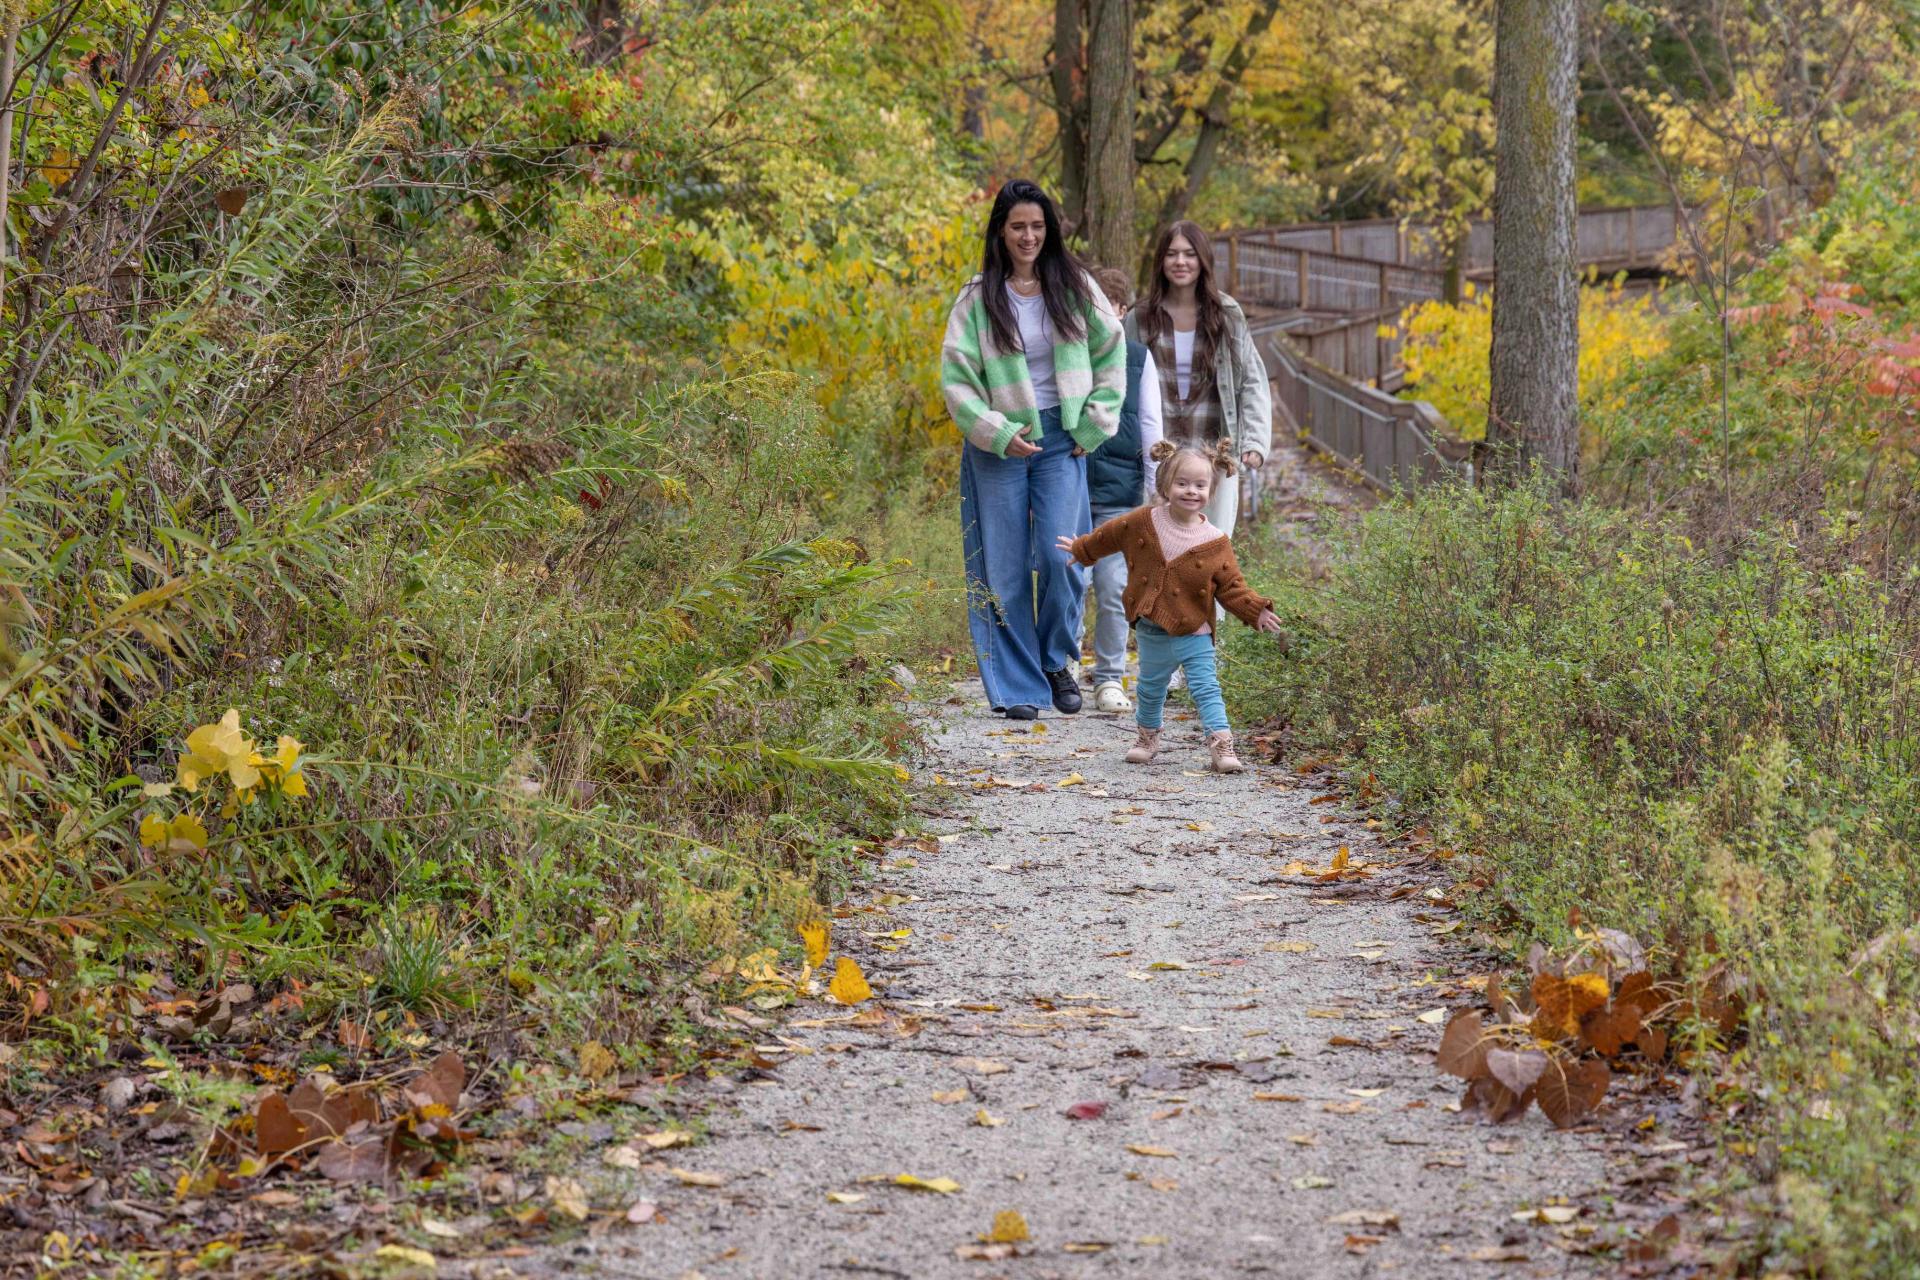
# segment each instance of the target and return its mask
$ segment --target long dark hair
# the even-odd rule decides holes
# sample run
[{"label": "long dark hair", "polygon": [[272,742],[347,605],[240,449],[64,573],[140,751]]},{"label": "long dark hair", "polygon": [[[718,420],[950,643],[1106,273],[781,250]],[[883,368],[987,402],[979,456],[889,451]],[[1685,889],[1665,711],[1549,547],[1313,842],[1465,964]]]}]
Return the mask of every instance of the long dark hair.
[{"label": "long dark hair", "polygon": [[1070,340],[1085,336],[1084,310],[1093,304],[1083,265],[1065,245],[1056,205],[1037,184],[1025,179],[1008,180],[996,196],[985,232],[981,276],[984,303],[995,343],[1003,351],[1025,351],[1005,286],[1011,271],[1011,260],[1002,235],[1013,208],[1022,202],[1038,205],[1044,217],[1046,237],[1034,268],[1056,333]]},{"label": "long dark hair", "polygon": [[1186,239],[1197,255],[1200,270],[1195,284],[1197,327],[1193,365],[1196,384],[1201,377],[1212,380],[1215,352],[1226,337],[1227,323],[1214,277],[1214,260],[1210,239],[1198,225],[1186,219],[1173,222],[1160,234],[1154,250],[1150,280],[1137,309],[1137,325],[1142,341],[1151,344],[1174,326],[1164,301],[1171,287],[1165,275],[1165,258],[1175,237]]}]

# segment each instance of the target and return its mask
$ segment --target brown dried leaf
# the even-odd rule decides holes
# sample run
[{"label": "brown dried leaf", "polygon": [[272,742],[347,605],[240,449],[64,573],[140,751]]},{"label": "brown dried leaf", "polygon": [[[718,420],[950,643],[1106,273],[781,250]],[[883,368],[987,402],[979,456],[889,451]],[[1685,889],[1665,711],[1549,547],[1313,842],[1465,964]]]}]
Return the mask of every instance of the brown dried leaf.
[{"label": "brown dried leaf", "polygon": [[323,1175],[336,1182],[365,1183],[384,1181],[387,1170],[387,1144],[379,1138],[356,1143],[332,1142],[321,1148],[316,1163]]},{"label": "brown dried leaf", "polygon": [[1437,1063],[1442,1070],[1469,1081],[1483,1076],[1487,1069],[1487,1047],[1482,1038],[1482,1019],[1477,1011],[1463,1011],[1455,1016],[1448,1024],[1437,1054]]},{"label": "brown dried leaf", "polygon": [[1632,1005],[1638,1011],[1641,1021],[1649,1023],[1662,1002],[1656,990],[1651,974],[1643,970],[1628,974],[1620,980],[1614,999],[1615,1006]]},{"label": "brown dried leaf", "polygon": [[1538,1050],[1514,1050],[1496,1047],[1487,1053],[1487,1067],[1492,1076],[1516,1096],[1526,1093],[1540,1078],[1548,1063],[1547,1054]]},{"label": "brown dried leaf", "polygon": [[1532,1030],[1538,1038],[1549,1040],[1562,1039],[1577,1033],[1579,1020],[1573,1015],[1573,993],[1566,979],[1552,973],[1540,973],[1535,976],[1531,989],[1536,1008],[1532,1020]]},{"label": "brown dried leaf", "polygon": [[1602,1056],[1613,1057],[1633,1042],[1641,1033],[1641,1016],[1637,1005],[1616,1003],[1611,1008],[1597,1010],[1589,1014],[1582,1022],[1581,1039]]},{"label": "brown dried leaf", "polygon": [[1538,1086],[1538,1099],[1541,1109],[1557,1127],[1568,1128],[1589,1113],[1598,1105],[1610,1082],[1611,1074],[1606,1064],[1600,1060],[1588,1059],[1568,1066],[1556,1061],[1541,1076]]},{"label": "brown dried leaf", "polygon": [[1483,1111],[1489,1120],[1499,1124],[1522,1114],[1533,1100],[1532,1092],[1516,1095],[1498,1080],[1489,1075],[1475,1080],[1469,1086],[1462,1100],[1462,1111]]},{"label": "brown dried leaf", "polygon": [[245,188],[226,188],[215,193],[214,200],[218,208],[224,213],[230,216],[236,216],[241,212],[247,201],[249,193]]},{"label": "brown dried leaf", "polygon": [[459,1055],[452,1050],[445,1050],[407,1086],[404,1092],[409,1102],[416,1107],[438,1105],[450,1112],[457,1110],[460,1096],[465,1080],[465,1069]]},{"label": "brown dried leaf", "polygon": [[263,1156],[273,1158],[298,1148],[308,1139],[308,1128],[294,1116],[286,1096],[276,1090],[260,1100],[255,1114],[255,1143],[257,1151]]}]

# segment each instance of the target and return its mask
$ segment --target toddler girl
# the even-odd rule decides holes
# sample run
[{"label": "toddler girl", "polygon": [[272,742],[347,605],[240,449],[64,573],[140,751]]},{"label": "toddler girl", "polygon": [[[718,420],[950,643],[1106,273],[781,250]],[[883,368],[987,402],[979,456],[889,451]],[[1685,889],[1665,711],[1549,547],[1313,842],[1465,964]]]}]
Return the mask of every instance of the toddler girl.
[{"label": "toddler girl", "polygon": [[1134,628],[1139,657],[1137,740],[1127,754],[1128,763],[1150,764],[1159,748],[1161,716],[1169,680],[1176,669],[1184,670],[1190,692],[1208,736],[1212,770],[1222,773],[1241,773],[1218,684],[1213,623],[1216,604],[1265,633],[1282,629],[1269,600],[1255,594],[1243,579],[1229,537],[1207,520],[1205,512],[1217,482],[1235,473],[1231,445],[1224,442],[1215,452],[1163,440],[1154,446],[1156,502],[1106,522],[1082,537],[1059,536],[1058,548],[1084,566],[1116,552],[1124,556],[1129,571],[1124,600],[1127,618]]}]

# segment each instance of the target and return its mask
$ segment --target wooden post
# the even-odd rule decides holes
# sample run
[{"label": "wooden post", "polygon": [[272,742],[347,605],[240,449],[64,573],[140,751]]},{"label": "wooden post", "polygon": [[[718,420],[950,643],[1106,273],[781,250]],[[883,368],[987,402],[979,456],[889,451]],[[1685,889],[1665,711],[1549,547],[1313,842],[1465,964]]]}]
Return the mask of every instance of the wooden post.
[{"label": "wooden post", "polygon": [[1398,225],[1396,235],[1396,254],[1397,262],[1401,265],[1407,264],[1408,260],[1410,235],[1408,225],[1403,221]]},{"label": "wooden post", "polygon": [[1637,265],[1639,258],[1639,245],[1637,237],[1637,209],[1631,206],[1626,210],[1627,226],[1627,258],[1629,266]]},{"label": "wooden post", "polygon": [[1376,342],[1376,375],[1375,386],[1383,392],[1387,390],[1386,381],[1388,370],[1387,338],[1380,331],[1383,326],[1384,321],[1377,321],[1375,326]]},{"label": "wooden post", "polygon": [[1392,306],[1389,292],[1389,264],[1381,263],[1378,267],[1377,279],[1378,297],[1378,308],[1383,310]]},{"label": "wooden post", "polygon": [[1310,309],[1309,251],[1301,248],[1297,253],[1297,270],[1299,309],[1305,311]]},{"label": "wooden post", "polygon": [[1331,252],[1339,256],[1342,252],[1341,245],[1341,225],[1338,221],[1331,223]]}]

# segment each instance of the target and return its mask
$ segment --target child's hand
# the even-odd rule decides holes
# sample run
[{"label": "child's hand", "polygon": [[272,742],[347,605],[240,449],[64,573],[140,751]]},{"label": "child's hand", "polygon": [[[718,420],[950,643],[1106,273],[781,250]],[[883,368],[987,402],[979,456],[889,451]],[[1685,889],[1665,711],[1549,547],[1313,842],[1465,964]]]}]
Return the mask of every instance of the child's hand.
[{"label": "child's hand", "polygon": [[1056,549],[1070,558],[1074,558],[1074,543],[1076,539],[1070,535],[1062,534],[1057,538]]},{"label": "child's hand", "polygon": [[1256,629],[1265,633],[1278,633],[1283,630],[1282,623],[1275,613],[1270,608],[1262,611],[1255,623]]}]

